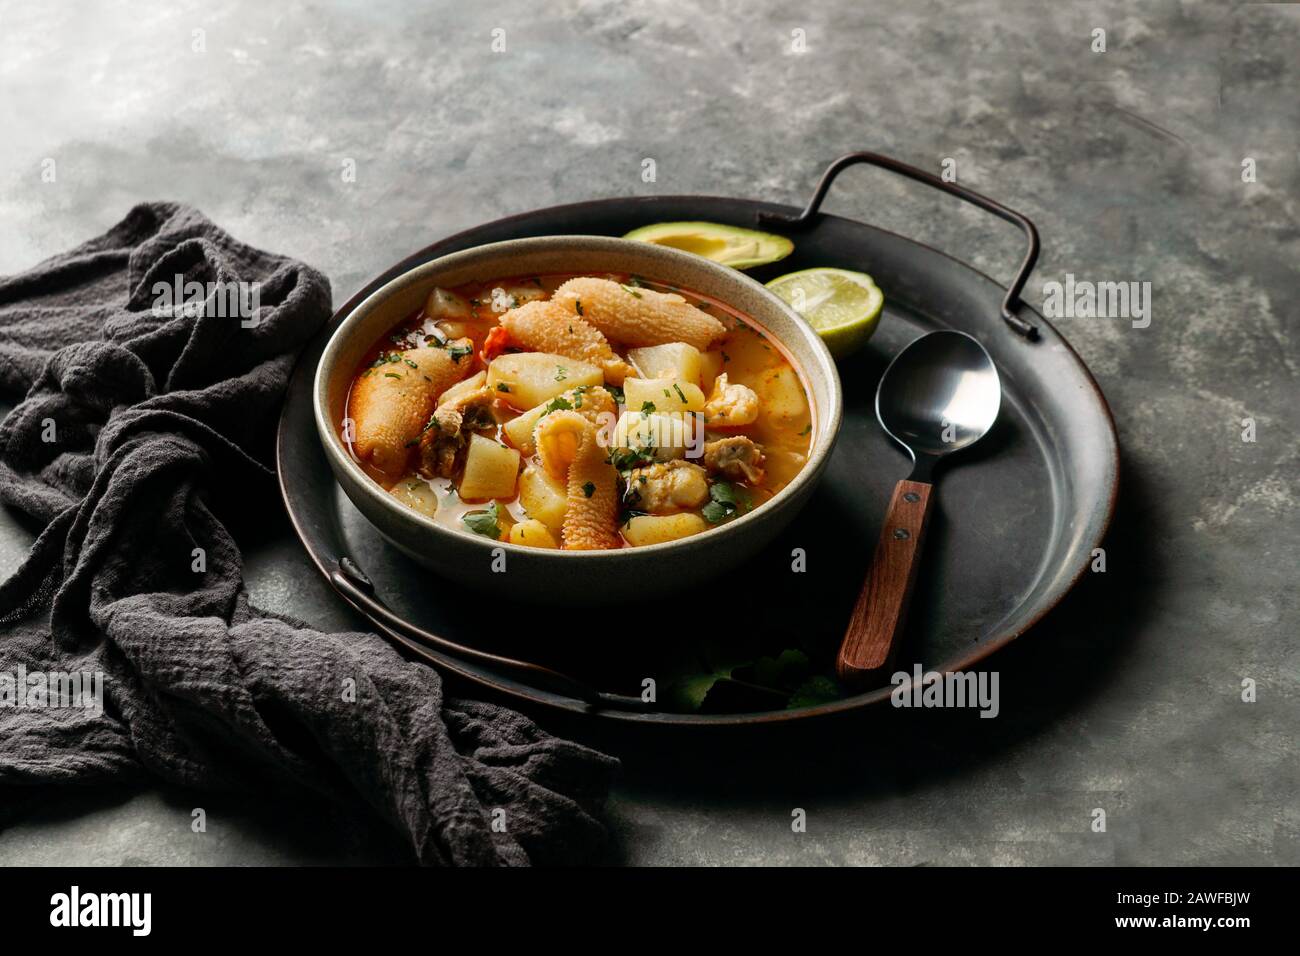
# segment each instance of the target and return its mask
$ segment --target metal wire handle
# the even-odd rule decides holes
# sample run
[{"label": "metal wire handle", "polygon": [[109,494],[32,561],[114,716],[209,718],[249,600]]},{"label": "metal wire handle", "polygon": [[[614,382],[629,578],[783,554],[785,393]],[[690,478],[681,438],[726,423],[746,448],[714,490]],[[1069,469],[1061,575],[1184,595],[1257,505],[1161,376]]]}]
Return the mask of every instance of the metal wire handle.
[{"label": "metal wire handle", "polygon": [[802,212],[795,216],[760,211],[756,216],[759,223],[778,224],[788,229],[807,228],[815,219],[830,187],[839,173],[849,166],[864,164],[886,169],[945,192],[995,215],[1019,227],[1027,239],[1028,249],[1001,305],[1002,318],[1016,332],[1031,341],[1038,340],[1038,328],[1016,315],[1023,302],[1020,295],[1036,263],[1040,248],[1038,232],[1032,222],[1025,216],[983,195],[955,184],[946,182],[934,175],[890,157],[865,150],[843,155],[830,164],[822,175],[810,200]]},{"label": "metal wire handle", "polygon": [[393,611],[376,595],[372,581],[351,558],[343,557],[329,574],[331,584],[352,606],[378,626],[400,638],[407,647],[430,663],[463,675],[464,664],[484,666],[504,676],[581,701],[594,708],[614,708],[626,710],[650,710],[649,705],[639,697],[599,692],[579,680],[544,666],[471,648],[438,636],[409,623]]}]

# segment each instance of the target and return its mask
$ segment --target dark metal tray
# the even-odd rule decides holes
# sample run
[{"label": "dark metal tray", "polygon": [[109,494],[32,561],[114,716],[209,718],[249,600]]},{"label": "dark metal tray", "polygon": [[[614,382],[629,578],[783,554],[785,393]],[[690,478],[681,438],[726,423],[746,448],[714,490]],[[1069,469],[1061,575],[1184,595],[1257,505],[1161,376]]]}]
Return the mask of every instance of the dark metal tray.
[{"label": "dark metal tray", "polygon": [[[978,338],[1001,370],[1004,397],[1000,418],[986,439],[943,469],[899,669],[966,670],[1033,627],[1084,574],[1113,514],[1118,486],[1118,444],[1109,408],[1088,370],[1059,333],[1017,298],[1037,256],[1037,233],[1025,218],[983,197],[875,153],[844,156],[829,168],[805,211],[752,200],[691,196],[607,199],[549,208],[499,220],[441,240],[398,263],[349,299],[301,358],[289,387],[276,443],[282,494],[294,527],[317,568],[376,628],[409,655],[525,702],[610,719],[674,725],[763,724],[863,708],[889,699],[890,685],[810,706],[791,706],[783,695],[756,688],[746,676],[790,648],[808,657],[805,670],[827,674],[872,551],[892,487],[908,471],[906,456],[883,435],[873,411],[875,385],[889,359],[914,337],[935,328],[957,328]],[[647,223],[679,220],[707,220],[790,233],[797,245],[790,258],[749,273],[759,280],[817,265],[868,271],[886,294],[881,326],[866,348],[840,365],[846,405],[842,433],[815,498],[778,541],[730,576],[625,611],[602,609],[599,638],[577,637],[582,613],[479,598],[413,564],[369,526],[335,485],[312,424],[311,383],[319,355],[337,323],[377,287],[413,266],[460,249],[510,238],[555,234],[619,235]],[[837,172],[859,162],[882,166],[950,193],[1019,225],[1030,243],[1023,265],[1009,289],[941,252],[863,223],[817,212]],[[739,664],[732,677],[715,684],[699,712],[672,708]],[[642,705],[644,680],[655,680],[657,703]],[[806,553],[806,572],[791,571],[795,548]]]}]

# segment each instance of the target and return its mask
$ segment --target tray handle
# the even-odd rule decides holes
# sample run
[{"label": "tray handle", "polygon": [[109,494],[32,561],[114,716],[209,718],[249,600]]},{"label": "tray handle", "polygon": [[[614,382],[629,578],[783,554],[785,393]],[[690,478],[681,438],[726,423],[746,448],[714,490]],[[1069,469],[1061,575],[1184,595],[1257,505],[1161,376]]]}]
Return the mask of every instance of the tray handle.
[{"label": "tray handle", "polygon": [[497,655],[459,644],[433,634],[407,621],[386,605],[375,593],[373,583],[354,561],[344,556],[328,574],[331,585],[360,613],[382,628],[419,645],[423,656],[431,663],[442,664],[445,669],[457,672],[461,669],[450,665],[445,659],[484,666],[498,673],[583,702],[594,708],[614,708],[626,710],[649,710],[648,705],[639,697],[599,692],[579,680],[541,665]]},{"label": "tray handle", "polygon": [[808,227],[814,221],[829,189],[839,173],[850,166],[864,164],[885,169],[930,186],[961,199],[1019,227],[1024,234],[1028,247],[1020,266],[1002,302],[1001,313],[1004,320],[1014,331],[1031,341],[1038,339],[1038,328],[1017,315],[1018,308],[1023,303],[1020,294],[1036,263],[1040,248],[1038,232],[1032,222],[1025,216],[983,195],[953,183],[949,183],[930,173],[882,154],[866,151],[847,153],[833,161],[822,175],[809,202],[802,212],[795,216],[760,211],[757,216],[759,223],[776,224],[795,229]]}]

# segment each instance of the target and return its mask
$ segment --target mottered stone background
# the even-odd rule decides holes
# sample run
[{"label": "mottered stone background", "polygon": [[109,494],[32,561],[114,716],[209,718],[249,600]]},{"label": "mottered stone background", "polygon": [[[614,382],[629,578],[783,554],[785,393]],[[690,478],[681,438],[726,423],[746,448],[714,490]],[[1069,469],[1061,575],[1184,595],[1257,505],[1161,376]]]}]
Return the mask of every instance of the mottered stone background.
[{"label": "mottered stone background", "polygon": [[[331,276],[337,302],[396,259],[442,235],[537,206],[605,196],[706,193],[802,203],[822,166],[850,148],[875,148],[936,171],[951,156],[961,182],[1021,209],[1040,225],[1045,249],[1026,296],[1039,306],[1046,280],[1151,281],[1155,303],[1149,329],[1117,319],[1064,319],[1058,324],[1095,372],[1112,405],[1123,446],[1122,493],[1107,564],[1034,633],[1000,658],[1002,716],[895,712],[796,732],[704,738],[631,736],[548,720],[617,752],[627,766],[610,805],[612,863],[1112,864],[1298,863],[1297,656],[1297,263],[1300,259],[1300,6],[1278,4],[1118,3],[638,3],[571,0],[556,3],[208,2],[61,4],[4,1],[0,9],[0,273],[14,273],[104,230],[140,199],[182,199],[248,242],[307,260]],[[278,793],[239,799],[148,788],[56,794],[0,831],[0,863],[270,863],[404,860],[404,850],[382,830]],[[998,277],[1009,277],[1020,251],[1014,231],[974,210],[874,170],[843,175],[826,207],[935,245]],[[249,586],[257,603],[332,628],[355,627],[281,523],[246,544]],[[13,570],[32,537],[11,515],[0,515],[0,572]],[[190,810],[207,810],[208,833],[191,833]],[[792,809],[807,810],[807,833],[791,833]],[[1242,679],[1257,681],[1258,702],[1240,701]],[[506,29],[506,52],[490,53],[492,29]],[[1106,809],[1107,832],[1091,832],[1093,808]],[[657,182],[641,181],[644,157],[656,159]],[[1256,419],[1257,442],[1240,440],[1245,417]],[[1257,182],[1241,181],[1244,158],[1256,159]],[[806,31],[807,53],[790,52],[795,29]],[[1095,28],[1106,29],[1107,52],[1091,51]],[[56,182],[42,182],[43,160],[56,160]],[[356,161],[356,182],[341,180],[344,159]]]}]

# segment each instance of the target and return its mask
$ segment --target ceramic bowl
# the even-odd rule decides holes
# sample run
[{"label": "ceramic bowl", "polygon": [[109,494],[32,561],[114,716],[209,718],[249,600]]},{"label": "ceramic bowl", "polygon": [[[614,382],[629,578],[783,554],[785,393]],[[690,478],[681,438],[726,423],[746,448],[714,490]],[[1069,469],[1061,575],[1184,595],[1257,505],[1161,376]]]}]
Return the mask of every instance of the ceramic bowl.
[{"label": "ceramic bowl", "polygon": [[[821,478],[841,425],[842,391],[834,361],[814,330],[781,300],[743,273],[688,253],[646,243],[599,236],[549,236],[498,242],[447,255],[409,270],[375,291],[343,319],[321,356],[313,383],[316,428],[338,483],[357,509],[393,544],[422,565],[459,583],[514,599],[570,605],[605,604],[691,586],[729,570],[764,547],[793,520]],[[747,316],[783,350],[803,381],[812,403],[812,443],[807,464],[784,489],[755,510],[693,537],[651,546],[601,551],[568,551],[527,548],[447,528],[405,506],[363,472],[338,434],[351,377],[362,357],[379,337],[420,307],[432,288],[522,275],[628,273],[716,298]]]}]

